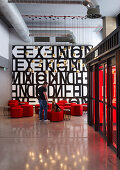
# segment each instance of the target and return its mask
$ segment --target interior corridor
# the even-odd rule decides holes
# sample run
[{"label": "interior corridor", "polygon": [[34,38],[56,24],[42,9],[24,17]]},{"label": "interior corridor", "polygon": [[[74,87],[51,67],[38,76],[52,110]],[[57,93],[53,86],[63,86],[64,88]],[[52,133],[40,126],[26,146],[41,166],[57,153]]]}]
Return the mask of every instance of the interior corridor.
[{"label": "interior corridor", "polygon": [[22,170],[26,169],[33,170],[45,170],[43,169],[52,170],[57,170],[61,169],[68,170],[108,170],[106,169],[112,170],[116,170],[120,168],[120,162],[117,158],[115,153],[106,145],[106,141],[101,137],[99,133],[95,132],[93,128],[87,125],[87,117],[85,114],[81,117],[73,117],[69,120],[60,122],[51,122],[45,123],[39,121],[37,116],[29,118],[14,119],[2,118],[1,116],[0,123],[0,170]]}]

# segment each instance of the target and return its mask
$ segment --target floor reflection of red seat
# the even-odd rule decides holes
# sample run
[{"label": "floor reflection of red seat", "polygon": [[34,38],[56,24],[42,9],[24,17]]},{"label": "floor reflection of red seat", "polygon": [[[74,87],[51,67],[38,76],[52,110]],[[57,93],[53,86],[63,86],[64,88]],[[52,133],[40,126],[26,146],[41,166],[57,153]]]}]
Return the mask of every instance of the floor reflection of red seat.
[{"label": "floor reflection of red seat", "polygon": [[17,107],[11,107],[11,118],[18,118],[23,117],[23,108]]},{"label": "floor reflection of red seat", "polygon": [[23,117],[28,117],[33,116],[33,106],[31,105],[23,105],[21,106],[23,109]]}]

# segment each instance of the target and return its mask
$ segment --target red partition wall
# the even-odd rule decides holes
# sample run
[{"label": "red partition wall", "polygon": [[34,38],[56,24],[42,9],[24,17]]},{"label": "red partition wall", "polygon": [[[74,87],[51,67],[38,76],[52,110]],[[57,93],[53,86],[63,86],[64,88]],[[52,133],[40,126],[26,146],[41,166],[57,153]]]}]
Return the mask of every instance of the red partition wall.
[{"label": "red partition wall", "polygon": [[116,149],[117,147],[117,129],[116,120],[117,122],[116,113],[116,66],[112,66],[111,69],[112,69],[111,72],[111,140],[112,144]]},{"label": "red partition wall", "polygon": [[99,66],[99,102],[98,100],[99,104],[99,130],[105,135],[103,136],[107,136],[107,132],[106,134],[107,130],[107,64],[103,64],[102,66]]},{"label": "red partition wall", "polygon": [[104,128],[103,127],[103,106],[104,108],[102,101],[103,103],[103,66],[100,66],[99,69],[99,129],[102,133]]},{"label": "red partition wall", "polygon": [[103,103],[101,102],[99,102],[99,130],[103,132],[104,127],[103,126]]},{"label": "red partition wall", "polygon": [[[103,69],[101,70],[99,70],[99,100],[102,101],[103,101]],[[101,67],[100,66],[100,68],[101,68]]]},{"label": "red partition wall", "polygon": [[112,66],[112,96],[111,94],[112,100],[111,98],[112,102],[112,106],[115,106],[116,108],[116,66]]},{"label": "red partition wall", "polygon": [[92,124],[95,125],[95,71],[93,71],[92,74]]}]

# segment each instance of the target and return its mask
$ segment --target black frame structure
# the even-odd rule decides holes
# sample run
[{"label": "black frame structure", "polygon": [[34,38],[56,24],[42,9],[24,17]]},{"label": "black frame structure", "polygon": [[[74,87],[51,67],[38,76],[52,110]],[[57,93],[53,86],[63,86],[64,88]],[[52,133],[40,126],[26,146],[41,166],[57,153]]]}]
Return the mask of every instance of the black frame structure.
[{"label": "black frame structure", "polygon": [[[119,27],[114,31],[101,42],[86,55],[86,62],[88,70],[88,123],[89,125],[94,127],[96,131],[100,131],[99,109],[99,69],[101,64],[105,69],[106,66],[107,76],[107,103],[106,103],[105,98],[105,90],[103,90],[103,105],[106,104],[106,111],[107,121],[106,127],[102,127],[107,129],[105,133],[101,133],[107,141],[107,145],[112,147],[116,152],[118,157],[120,158],[120,27]],[[111,100],[112,96],[111,89],[111,78],[112,72],[111,68],[115,65],[116,73],[115,71],[116,81],[116,107],[110,105],[112,104]],[[113,146],[111,137],[112,133],[111,128],[112,124],[111,123],[111,114],[111,110],[115,110],[116,116],[116,129],[116,147]],[[94,71],[95,77],[94,75],[95,81],[95,88],[95,98],[91,97],[92,83],[92,73]],[[95,123],[93,123],[93,116],[92,101],[95,100]],[[103,76],[104,81],[103,82],[103,88],[105,84],[105,77]],[[103,108],[103,115],[104,117],[104,112],[105,112]],[[105,119],[103,118],[103,122],[105,122]],[[103,73],[105,70],[104,68]]]}]

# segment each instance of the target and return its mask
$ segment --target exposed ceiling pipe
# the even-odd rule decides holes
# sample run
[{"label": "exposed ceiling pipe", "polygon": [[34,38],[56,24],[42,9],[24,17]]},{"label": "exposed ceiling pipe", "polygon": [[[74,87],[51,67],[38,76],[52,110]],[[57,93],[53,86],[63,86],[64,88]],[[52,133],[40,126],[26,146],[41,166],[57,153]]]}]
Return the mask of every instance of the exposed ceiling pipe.
[{"label": "exposed ceiling pipe", "polygon": [[95,19],[96,18],[101,18],[100,10],[99,6],[96,1],[97,0],[84,0],[83,3],[83,5],[87,7],[88,11],[87,9],[87,18]]},{"label": "exposed ceiling pipe", "polygon": [[18,0],[20,1],[16,0],[9,0],[9,2],[16,3],[35,3],[48,4],[82,4],[83,2],[84,1],[80,1],[76,0],[78,1],[70,0],[72,1],[68,0],[70,1],[56,0]]},{"label": "exposed ceiling pipe", "polygon": [[29,31],[20,13],[15,4],[8,3],[8,0],[0,0],[0,10],[1,12],[11,24],[19,35],[23,41],[28,42],[32,41],[31,40],[29,36]]}]

